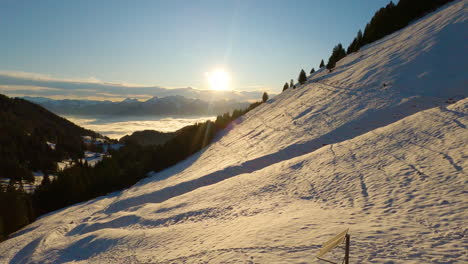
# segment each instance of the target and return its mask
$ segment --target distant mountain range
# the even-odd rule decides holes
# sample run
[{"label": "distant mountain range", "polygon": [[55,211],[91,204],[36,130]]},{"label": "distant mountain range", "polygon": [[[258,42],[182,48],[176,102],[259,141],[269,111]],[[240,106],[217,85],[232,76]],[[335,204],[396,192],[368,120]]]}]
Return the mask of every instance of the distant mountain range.
[{"label": "distant mountain range", "polygon": [[169,96],[161,98],[155,97],[145,101],[140,101],[131,97],[119,102],[88,100],[73,100],[67,99],[61,100],[57,100],[41,97],[22,97],[27,100],[36,103],[57,114],[70,115],[117,115],[122,116],[145,115],[216,115],[231,111],[235,109],[242,109],[248,106],[250,103],[230,100],[219,100],[213,101],[187,98],[183,96],[175,95],[177,96]]},{"label": "distant mountain range", "polygon": [[[32,73],[0,71],[0,93],[18,96],[26,96],[54,97],[66,95],[68,96],[73,95],[77,98],[95,98],[95,100],[106,100],[106,98],[123,98],[127,97],[148,98],[152,96],[162,97],[175,96],[185,96],[183,97],[205,100],[225,100],[248,101],[259,100],[264,92],[264,89],[252,91],[253,90],[226,90],[222,91],[216,90],[203,90],[190,87],[178,88],[165,88],[157,86],[135,86],[124,84],[120,84],[97,81],[84,81],[57,79]],[[46,89],[35,89],[35,87],[48,88]],[[269,96],[274,95],[272,92]]]}]

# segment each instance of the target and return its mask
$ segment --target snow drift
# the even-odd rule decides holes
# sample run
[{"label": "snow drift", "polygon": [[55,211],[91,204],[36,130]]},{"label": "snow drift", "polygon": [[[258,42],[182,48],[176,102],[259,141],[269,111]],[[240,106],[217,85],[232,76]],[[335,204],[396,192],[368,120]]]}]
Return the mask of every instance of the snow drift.
[{"label": "snow drift", "polygon": [[[242,117],[226,130],[207,148],[177,165],[143,180],[131,188],[49,214],[14,234],[12,238],[0,244],[0,262],[25,263],[206,263],[321,263],[313,258],[324,241],[349,226],[351,237],[351,263],[454,263],[467,261],[466,221],[468,217],[466,196],[468,156],[468,133],[466,128],[468,109],[466,69],[468,60],[463,32],[467,32],[466,1],[457,1],[415,22],[411,25],[342,59],[333,72],[321,70],[310,76],[307,84],[288,90]],[[338,258],[341,253],[337,249],[329,258]]]}]

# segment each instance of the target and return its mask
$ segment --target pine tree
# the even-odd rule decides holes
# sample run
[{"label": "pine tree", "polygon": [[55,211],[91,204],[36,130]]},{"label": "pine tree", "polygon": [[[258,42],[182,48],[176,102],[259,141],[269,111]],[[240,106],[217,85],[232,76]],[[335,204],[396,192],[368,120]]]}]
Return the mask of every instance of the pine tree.
[{"label": "pine tree", "polygon": [[320,67],[319,65],[320,69],[324,67],[325,65],[324,61],[323,63],[323,58],[321,62],[320,63]]},{"label": "pine tree", "polygon": [[44,173],[43,180],[42,178],[41,185],[45,185],[43,186],[50,184],[50,179],[48,174],[46,173]]},{"label": "pine tree", "polygon": [[315,69],[313,67],[310,72],[310,74],[311,74],[315,73]]},{"label": "pine tree", "polygon": [[290,81],[290,86],[289,84],[290,89],[292,87],[294,87],[294,82],[292,78]]},{"label": "pine tree", "polygon": [[269,98],[267,93],[265,91],[262,97],[263,102],[266,102],[268,99]]},{"label": "pine tree", "polygon": [[2,215],[0,215],[0,242],[5,240],[7,237],[7,233],[5,232],[4,223]]},{"label": "pine tree", "polygon": [[289,84],[286,82],[283,87],[283,91],[287,90],[289,88]]},{"label": "pine tree", "polygon": [[362,45],[363,38],[363,34],[361,30],[359,30],[356,38],[357,44],[356,42],[357,46],[357,47],[355,51],[358,51],[359,49]]},{"label": "pine tree", "polygon": [[349,54],[353,53],[355,51],[357,44],[356,37],[348,47],[346,53]]},{"label": "pine tree", "polygon": [[337,62],[346,56],[346,52],[343,48],[341,43],[340,43],[334,47],[332,54],[329,59],[327,65],[326,64],[327,69],[331,69],[335,67],[336,63]]},{"label": "pine tree", "polygon": [[301,84],[303,84],[307,81],[307,77],[305,71],[302,69],[300,73],[298,78],[298,82]]},{"label": "pine tree", "polygon": [[1,236],[5,237],[9,234],[28,224],[34,220],[32,209],[32,205],[30,200],[30,196],[25,193],[21,190],[9,185],[6,189],[0,190],[0,230],[0,240]]},{"label": "pine tree", "polygon": [[348,46],[347,50],[347,54],[349,54],[358,51],[362,45],[362,39],[363,37],[362,32],[363,31],[359,30],[356,37],[354,39],[352,43]]}]

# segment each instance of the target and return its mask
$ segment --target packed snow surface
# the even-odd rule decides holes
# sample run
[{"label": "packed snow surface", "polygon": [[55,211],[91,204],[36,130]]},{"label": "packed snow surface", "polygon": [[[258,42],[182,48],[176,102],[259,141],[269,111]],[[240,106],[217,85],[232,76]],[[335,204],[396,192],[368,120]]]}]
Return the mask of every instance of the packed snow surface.
[{"label": "packed snow surface", "polygon": [[[334,71],[321,70],[310,77],[308,83],[295,89],[290,89],[245,115],[220,134],[213,144],[190,158],[160,173],[154,173],[131,188],[49,214],[22,229],[0,245],[0,263],[318,263],[324,263],[314,258],[324,241],[348,227],[351,235],[351,263],[468,263],[468,242],[466,225],[468,217],[467,179],[468,155],[468,109],[466,68],[468,60],[466,51],[467,1],[457,1],[415,22],[408,27],[362,49],[340,61]],[[336,249],[325,257],[340,262],[343,254],[342,250]]]}]

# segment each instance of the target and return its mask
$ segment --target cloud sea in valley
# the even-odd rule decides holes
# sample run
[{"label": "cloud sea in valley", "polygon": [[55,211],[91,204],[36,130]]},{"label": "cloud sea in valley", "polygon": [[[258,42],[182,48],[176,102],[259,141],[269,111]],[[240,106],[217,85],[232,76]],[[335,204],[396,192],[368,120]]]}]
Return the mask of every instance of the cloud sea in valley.
[{"label": "cloud sea in valley", "polygon": [[147,130],[156,130],[162,132],[173,132],[183,127],[208,120],[215,120],[216,116],[156,116],[134,117],[136,116],[128,117],[107,117],[103,116],[95,117],[85,116],[87,117],[79,116],[62,116],[74,123],[85,128],[90,129],[110,138],[119,139],[125,135],[129,135],[136,131]]}]

